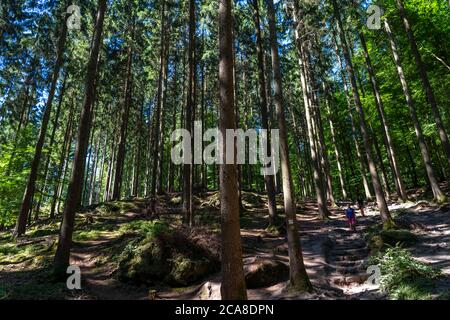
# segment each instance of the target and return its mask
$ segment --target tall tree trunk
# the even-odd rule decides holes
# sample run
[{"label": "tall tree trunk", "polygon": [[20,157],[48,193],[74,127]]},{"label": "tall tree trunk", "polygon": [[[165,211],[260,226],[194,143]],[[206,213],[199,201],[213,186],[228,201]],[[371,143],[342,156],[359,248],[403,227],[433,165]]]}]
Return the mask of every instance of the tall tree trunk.
[{"label": "tall tree trunk", "polygon": [[330,107],[330,97],[331,95],[327,84],[324,83],[323,87],[325,94],[325,101],[327,114],[327,118],[329,123],[330,128],[330,132],[333,146],[334,146],[334,151],[337,165],[339,178],[343,199],[347,199],[347,191],[344,178],[343,167],[340,153],[336,137],[335,129]]},{"label": "tall tree trunk", "polygon": [[404,6],[402,0],[396,0],[399,11],[399,14],[402,20],[404,28],[408,38],[412,53],[414,57],[416,64],[422,83],[425,92],[429,103],[431,107],[439,136],[444,151],[444,155],[447,157],[448,168],[450,168],[450,143],[443,123],[441,117],[440,113],[435,96],[430,84],[426,69],[417,46],[415,38],[406,14]]},{"label": "tall tree trunk", "polygon": [[359,143],[354,119],[353,114],[353,103],[350,95],[346,77],[345,74],[343,63],[341,59],[340,53],[337,40],[337,36],[333,28],[333,40],[335,48],[335,51],[338,62],[342,80],[343,81],[344,91],[346,98],[350,118],[351,122],[352,132],[352,138],[355,145],[356,154],[359,161],[360,173],[361,173],[362,181],[366,199],[370,200],[373,198],[368,181],[366,175],[366,164],[363,157]]},{"label": "tall tree trunk", "polygon": [[284,111],[282,81],[278,51],[278,46],[274,5],[272,0],[267,0],[269,33],[272,61],[273,82],[274,92],[273,98],[279,127],[280,141],[280,156],[282,175],[282,181],[287,232],[288,248],[290,271],[290,285],[294,290],[301,291],[311,291],[312,287],[307,274],[303,259],[303,255],[296,222],[296,205],[290,168],[288,148],[286,123]]},{"label": "tall tree trunk", "polygon": [[385,144],[389,161],[391,166],[394,182],[396,189],[397,195],[401,198],[402,202],[407,200],[407,196],[400,170],[398,164],[394,143],[391,136],[388,122],[378,84],[376,78],[375,72],[373,68],[369,53],[367,47],[364,35],[361,31],[359,35],[365,58],[373,92],[374,93],[377,109],[381,124],[381,130]]},{"label": "tall tree trunk", "polygon": [[160,47],[160,64],[158,80],[158,87],[157,92],[156,107],[153,111],[153,120],[152,125],[153,129],[152,136],[152,149],[153,154],[151,188],[150,190],[151,194],[151,209],[152,215],[156,215],[157,186],[158,173],[160,153],[158,140],[160,133],[159,133],[161,117],[162,99],[162,95],[164,83],[164,77],[166,61],[166,39],[165,35],[166,21],[166,1],[163,0],[162,4],[161,13]]},{"label": "tall tree trunk", "polygon": [[[116,167],[114,183],[113,189],[112,200],[116,200],[120,199],[121,188],[122,184],[123,175],[125,158],[126,154],[126,146],[127,134],[130,110],[132,102],[132,67],[133,53],[132,46],[131,42],[128,46],[128,52],[126,77],[124,87],[123,104],[123,108],[121,111],[122,115],[120,131],[119,141],[116,159]],[[133,33],[133,30],[130,32]]]},{"label": "tall tree trunk", "polygon": [[[195,57],[195,0],[189,0],[189,38],[188,61],[188,78],[187,101],[184,119],[184,128],[190,132],[192,136],[191,126],[192,128],[192,114],[194,106],[194,94],[195,72],[195,67],[194,63]],[[190,163],[186,163],[186,158],[183,167],[183,201],[184,221],[190,225],[193,223],[192,182],[193,183],[192,179],[193,165],[191,156]],[[192,151],[193,145],[192,137],[188,148]]]},{"label": "tall tree trunk", "polygon": [[[260,27],[260,18],[258,0],[252,0],[255,15],[254,18],[256,37],[256,46],[258,66],[258,70],[260,101],[260,106],[262,129],[267,130],[267,156],[272,157],[272,151],[269,123],[267,101],[265,76],[264,55],[262,44],[262,39]],[[276,208],[274,177],[272,174],[265,174],[264,179],[268,200],[269,222],[269,226],[276,222],[277,215]]]},{"label": "tall tree trunk", "polygon": [[137,118],[138,125],[137,127],[136,150],[135,172],[134,176],[133,185],[132,195],[136,197],[140,196],[139,195],[140,187],[140,179],[141,161],[141,157],[142,135],[143,117],[145,100],[145,96],[143,94],[141,104]]},{"label": "tall tree trunk", "polygon": [[233,97],[233,84],[232,15],[231,11],[232,5],[230,0],[220,0],[219,5],[219,75],[220,97],[220,109],[219,128],[224,140],[222,146],[222,158],[223,164],[220,165],[221,228],[222,246],[222,276],[221,293],[222,299],[229,300],[247,299],[246,287],[243,269],[242,251],[240,238],[239,203],[237,186],[237,171],[236,164],[225,164],[227,147],[227,143],[233,143],[235,146],[235,141],[226,141],[226,129],[236,129],[234,100]]},{"label": "tall tree trunk", "polygon": [[[316,88],[311,88],[310,96],[313,108],[312,109],[313,122],[315,127],[316,135],[316,140],[319,153],[321,161],[321,166],[323,170],[322,177],[322,183],[326,189],[327,197],[330,202],[332,206],[337,206],[336,205],[333,193],[332,182],[330,171],[330,167],[327,152],[323,130],[322,118],[321,116],[319,100],[316,93]],[[305,57],[308,59],[307,64],[307,73],[309,73],[310,84],[316,83],[315,77],[310,65],[309,58]],[[325,205],[327,204],[325,200]]]},{"label": "tall tree trunk", "polygon": [[53,193],[53,197],[50,210],[50,219],[53,219],[55,215],[55,211],[56,205],[61,195],[63,183],[63,179],[61,179],[65,168],[65,162],[69,155],[70,150],[72,133],[73,121],[73,112],[75,105],[74,99],[72,99],[70,106],[68,118],[63,140],[63,144],[59,158],[58,166],[57,171]]},{"label": "tall tree trunk", "polygon": [[[206,64],[202,58],[201,65],[201,103],[200,108],[201,108],[200,112],[202,129],[203,132],[205,127],[205,93],[207,90],[206,68]],[[201,188],[204,192],[207,188],[207,166],[202,160],[201,171]],[[205,51],[204,30],[202,30],[202,55]],[[201,150],[204,150],[204,142],[202,138],[201,146],[202,146]],[[202,136],[204,135],[202,131]]]},{"label": "tall tree trunk", "polygon": [[44,172],[43,176],[44,178],[44,182],[35,211],[35,215],[34,219],[37,220],[39,215],[40,211],[41,204],[44,196],[48,180],[48,171],[50,164],[51,158],[51,154],[53,150],[53,146],[56,132],[58,125],[61,107],[64,97],[66,86],[67,74],[65,74],[63,82],[60,91],[58,99],[58,103],[54,118],[52,130],[50,135],[50,139],[48,145],[49,152],[46,156],[46,161],[44,167]]},{"label": "tall tree trunk", "polygon": [[319,153],[315,128],[314,129],[313,108],[316,107],[312,105],[312,95],[311,88],[308,84],[308,74],[309,76],[306,54],[301,42],[300,31],[300,10],[297,2],[295,0],[294,5],[294,12],[295,32],[296,42],[298,50],[298,55],[300,70],[300,76],[303,95],[305,114],[310,151],[313,173],[313,177],[318,207],[318,214],[321,219],[326,219],[330,214],[330,213],[327,207],[327,202],[325,194],[323,175],[320,169],[319,158]]},{"label": "tall tree trunk", "polygon": [[164,141],[165,119],[166,110],[167,92],[168,75],[169,59],[169,39],[170,35],[166,35],[165,46],[165,62],[163,74],[163,86],[161,94],[161,104],[159,128],[158,147],[158,159],[157,182],[157,188],[156,192],[160,195],[163,191],[163,175],[164,153]]},{"label": "tall tree trunk", "polygon": [[407,83],[405,75],[400,60],[396,43],[392,34],[388,20],[385,17],[384,22],[385,28],[390,44],[396,68],[403,90],[415,131],[427,175],[435,200],[440,201],[444,200],[444,195],[440,188],[433,169],[431,157],[426,144],[421,125],[418,118],[411,92]]},{"label": "tall tree trunk", "polygon": [[96,188],[98,191],[95,195],[93,201],[93,203],[99,203],[100,201],[100,197],[103,186],[104,172],[104,167],[106,159],[107,153],[108,137],[109,139],[108,132],[106,132],[106,135],[103,146],[102,157],[101,162],[99,166],[100,174],[98,181],[98,187]]},{"label": "tall tree trunk", "polygon": [[57,51],[55,64],[52,75],[50,88],[43,116],[40,130],[38,140],[36,144],[34,156],[32,161],[27,184],[24,194],[15,229],[14,234],[16,237],[25,234],[26,230],[27,217],[31,207],[36,185],[36,183],[41,156],[47,130],[48,123],[50,118],[53,100],[60,71],[63,61],[63,56],[65,45],[67,30],[66,20],[69,16],[67,13],[61,23],[61,32],[58,41]]},{"label": "tall tree trunk", "polygon": [[373,141],[373,142],[377,156],[379,161],[381,173],[381,177],[382,183],[385,193],[385,196],[388,200],[390,197],[391,190],[389,185],[385,166],[384,165],[383,159],[376,135],[371,126],[370,125],[370,130]]},{"label": "tall tree trunk", "polygon": [[390,214],[378,177],[377,172],[372,153],[372,145],[367,128],[364,111],[362,105],[359,94],[352,62],[350,56],[348,49],[340,14],[340,11],[336,0],[332,0],[335,16],[337,23],[338,31],[342,40],[343,51],[347,69],[350,79],[353,95],[359,116],[361,132],[363,137],[368,164],[377,201],[377,205],[385,228],[389,228],[394,224]]},{"label": "tall tree trunk", "polygon": [[73,230],[74,226],[75,214],[80,205],[86,156],[91,125],[92,111],[95,95],[95,82],[96,82],[99,53],[101,44],[103,25],[107,2],[106,0],[98,0],[98,7],[96,20],[92,42],[92,46],[87,70],[85,90],[85,98],[81,115],[77,141],[76,151],[74,156],[72,173],[69,185],[63,217],[59,235],[59,239],[54,261],[54,271],[56,276],[63,278],[66,274],[66,269],[69,264]]},{"label": "tall tree trunk", "polygon": [[[174,132],[176,128],[177,124],[177,117],[176,119],[177,111],[177,107],[179,102],[178,97],[178,80],[177,76],[178,68],[178,57],[175,52],[174,72],[173,85],[172,93],[173,97],[172,124],[172,132]],[[174,161],[170,161],[168,167],[168,180],[167,191],[170,193],[174,192],[175,188],[175,172],[176,168],[173,162]],[[173,142],[170,142],[170,149],[172,149],[174,144]],[[183,94],[182,97],[183,100]],[[184,74],[183,77],[184,79]]]},{"label": "tall tree trunk", "polygon": [[87,203],[88,205],[92,205],[93,198],[95,193],[95,179],[96,181],[98,163],[100,150],[99,151],[100,145],[101,131],[99,131],[97,139],[97,142],[94,148],[94,157],[92,169],[89,182],[88,193]]}]

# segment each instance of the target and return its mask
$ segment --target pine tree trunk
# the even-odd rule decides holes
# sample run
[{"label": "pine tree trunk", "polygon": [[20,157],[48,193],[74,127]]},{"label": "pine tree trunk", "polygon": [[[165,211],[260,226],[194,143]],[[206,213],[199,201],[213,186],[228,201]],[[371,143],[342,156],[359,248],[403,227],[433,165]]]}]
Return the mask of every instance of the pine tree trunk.
[{"label": "pine tree trunk", "polygon": [[236,164],[225,164],[227,143],[231,143],[235,144],[235,142],[226,141],[226,129],[236,129],[235,114],[233,96],[233,84],[232,15],[231,11],[232,5],[230,0],[220,0],[219,5],[219,76],[220,98],[220,109],[219,128],[224,139],[222,147],[223,162],[220,166],[220,191],[221,205],[222,269],[221,298],[225,300],[238,300],[247,299],[246,287],[243,269],[242,251],[240,237],[239,205],[238,192],[236,188],[238,178]]},{"label": "pine tree trunk", "polygon": [[92,109],[94,103],[95,93],[95,84],[97,75],[97,71],[103,28],[104,17],[107,5],[105,0],[98,0],[98,7],[96,20],[92,42],[92,46],[87,70],[85,90],[85,98],[82,110],[78,132],[76,151],[74,156],[72,173],[69,185],[63,217],[59,235],[59,239],[54,261],[54,271],[56,276],[63,278],[66,276],[66,269],[69,264],[73,230],[74,226],[75,214],[80,205],[86,156],[88,145],[91,125]]},{"label": "pine tree trunk", "polygon": [[100,198],[103,187],[104,171],[104,167],[106,159],[107,153],[107,145],[109,136],[107,131],[106,136],[104,142],[101,162],[99,167],[100,173],[100,175],[98,181],[98,185],[97,189],[98,191],[95,195],[94,199],[93,200],[94,203],[99,203],[101,198]]},{"label": "pine tree trunk", "polygon": [[371,126],[370,127],[371,134],[372,136],[373,142],[380,166],[381,174],[381,180],[385,194],[386,199],[390,199],[391,190],[389,185],[385,166],[384,165],[380,147],[379,148],[378,140]]},{"label": "pine tree trunk", "polygon": [[69,15],[67,13],[61,24],[61,33],[59,37],[55,64],[52,75],[50,87],[39,134],[38,140],[36,144],[34,156],[32,161],[29,175],[27,185],[25,190],[14,233],[16,237],[25,234],[28,214],[30,211],[35,190],[39,166],[41,160],[42,150],[44,145],[47,128],[50,118],[53,100],[59,75],[63,62],[63,55],[65,47],[67,28],[66,21]]},{"label": "pine tree trunk", "polygon": [[342,24],[340,13],[336,0],[332,0],[335,17],[337,21],[338,32],[341,36],[344,56],[346,60],[346,65],[350,80],[353,96],[359,115],[361,133],[363,137],[365,148],[365,150],[373,185],[377,201],[377,204],[384,226],[389,229],[393,223],[378,177],[377,172],[372,153],[372,145],[367,128],[364,111],[362,105],[359,94],[352,62],[350,56],[347,46]]},{"label": "pine tree trunk", "polygon": [[133,58],[132,44],[128,44],[128,53],[126,75],[124,87],[123,104],[121,124],[119,140],[117,153],[116,160],[116,167],[114,183],[112,196],[112,200],[119,200],[121,192],[122,182],[126,152],[125,144],[127,139],[127,135],[129,116],[132,100],[132,56]]},{"label": "pine tree trunk", "polygon": [[432,110],[436,126],[446,158],[447,158],[448,168],[450,168],[450,143],[443,123],[441,117],[440,113],[435,96],[430,84],[426,69],[417,46],[415,38],[409,22],[407,18],[404,6],[402,0],[396,0],[399,11],[399,14],[402,20],[404,28],[408,38],[412,53],[414,57],[416,64],[422,83],[423,87]]},{"label": "pine tree trunk", "polygon": [[73,99],[70,107],[67,123],[65,130],[62,149],[59,158],[58,166],[53,193],[53,197],[51,205],[50,214],[50,219],[53,219],[55,216],[55,211],[56,205],[61,195],[63,182],[62,176],[65,168],[65,164],[67,157],[68,159],[71,143],[72,132],[73,122],[73,112],[75,105]]},{"label": "pine tree trunk", "polygon": [[[266,89],[264,57],[264,53],[262,45],[262,39],[260,27],[260,18],[258,0],[253,0],[254,13],[255,13],[254,19],[256,36],[256,49],[257,53],[260,100],[260,108],[262,129],[267,130],[267,156],[271,158],[272,152],[268,113]],[[275,223],[277,218],[275,193],[274,176],[270,174],[265,174],[264,179],[268,200],[269,222],[269,226]]]},{"label": "pine tree trunk", "polygon": [[145,96],[143,94],[141,104],[137,118],[138,125],[137,127],[136,150],[135,172],[134,176],[133,185],[132,195],[136,197],[138,197],[140,193],[140,181],[141,159],[141,155],[142,135],[143,117],[145,100]]},{"label": "pine tree trunk", "polygon": [[44,182],[41,193],[40,192],[39,200],[36,207],[34,219],[37,220],[39,215],[40,211],[41,204],[44,196],[47,184],[49,178],[48,175],[48,171],[50,164],[51,158],[51,154],[53,150],[53,146],[55,138],[56,130],[58,126],[59,118],[66,87],[67,73],[64,77],[63,83],[60,91],[58,99],[58,103],[54,118],[52,130],[50,135],[50,139],[48,145],[49,152],[46,156],[46,161],[44,167],[44,172],[43,176],[44,178]]},{"label": "pine tree trunk", "polygon": [[330,213],[327,207],[327,202],[325,194],[323,175],[320,169],[319,158],[319,153],[316,132],[314,127],[313,112],[313,105],[311,89],[308,84],[308,74],[309,76],[306,54],[300,39],[300,13],[298,4],[295,0],[294,5],[294,15],[296,44],[298,49],[298,55],[300,71],[300,75],[303,97],[307,129],[313,173],[314,184],[318,207],[318,214],[321,219],[326,219],[330,214]]},{"label": "pine tree trunk", "polygon": [[313,290],[309,280],[303,260],[303,255],[296,222],[296,206],[290,167],[286,122],[284,113],[282,81],[278,51],[278,46],[274,5],[272,0],[267,0],[268,17],[270,45],[271,49],[274,95],[273,99],[279,126],[280,144],[280,158],[282,174],[282,182],[286,222],[290,271],[290,287],[295,290],[300,292]]},{"label": "pine tree trunk", "polygon": [[327,85],[324,82],[325,99],[327,115],[328,122],[329,122],[331,138],[332,139],[332,143],[334,147],[334,151],[337,165],[341,191],[343,199],[347,199],[347,195],[348,196],[344,178],[343,168],[342,161],[336,137],[335,129],[330,107],[330,93]]},{"label": "pine tree trunk", "polygon": [[388,20],[385,17],[384,22],[385,29],[390,43],[391,49],[396,67],[397,73],[399,77],[408,107],[415,131],[427,175],[435,200],[442,201],[444,195],[440,188],[433,169],[431,157],[426,144],[421,125],[418,118],[411,92],[407,83],[405,75],[400,60],[396,43],[392,34]]},{"label": "pine tree trunk", "polygon": [[352,138],[355,146],[355,150],[358,157],[361,176],[366,199],[370,200],[373,198],[368,181],[366,175],[366,164],[362,155],[361,150],[359,143],[352,109],[353,109],[353,103],[350,95],[346,77],[338,46],[337,37],[335,32],[333,28],[333,38],[335,49],[336,56],[338,61],[340,72],[344,87],[344,91],[348,107],[349,115],[351,122],[352,134]]},{"label": "pine tree trunk", "polygon": [[157,188],[156,192],[160,195],[163,191],[163,175],[164,153],[164,141],[165,119],[166,110],[167,92],[168,73],[169,59],[169,40],[170,34],[165,36],[165,64],[163,72],[163,86],[161,94],[161,105],[159,126],[158,149],[158,158],[157,181]]},{"label": "pine tree trunk", "polygon": [[389,161],[391,166],[394,182],[396,189],[397,194],[403,202],[407,200],[407,196],[400,170],[398,164],[396,153],[393,141],[391,137],[390,131],[382,99],[376,77],[369,54],[366,43],[364,35],[360,31],[359,35],[365,58],[373,92],[374,93],[377,109],[381,124],[381,130],[385,144]]},{"label": "pine tree trunk", "polygon": [[[190,132],[192,137],[192,131],[191,131],[193,119],[192,114],[194,106],[194,94],[195,72],[195,67],[194,63],[195,57],[195,0],[189,0],[189,38],[188,61],[188,78],[187,101],[184,119],[184,128]],[[183,200],[184,222],[192,225],[193,221],[192,186],[193,181],[192,180],[193,167],[192,162],[192,156],[190,162],[186,163],[186,158],[183,167]],[[189,144],[189,148],[192,153],[193,143],[192,138]]]}]

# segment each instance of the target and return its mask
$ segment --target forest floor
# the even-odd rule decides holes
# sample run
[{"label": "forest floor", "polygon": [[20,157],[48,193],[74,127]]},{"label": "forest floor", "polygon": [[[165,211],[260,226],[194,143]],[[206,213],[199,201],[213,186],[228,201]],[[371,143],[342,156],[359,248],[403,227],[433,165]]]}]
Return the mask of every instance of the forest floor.
[{"label": "forest floor", "polygon": [[[71,258],[71,263],[80,266],[82,278],[82,290],[66,290],[66,284],[52,282],[49,274],[58,233],[58,224],[54,222],[41,222],[31,227],[25,237],[12,241],[9,232],[0,232],[0,299],[220,299],[220,273],[215,273],[191,286],[174,288],[167,285],[149,286],[121,282],[117,277],[118,257],[134,236],[127,231],[137,221],[149,220],[148,201],[144,199],[134,199],[126,201],[113,202],[87,208],[77,216],[76,228]],[[297,216],[306,267],[314,288],[314,292],[300,295],[287,290],[287,272],[278,283],[264,288],[248,289],[249,299],[389,299],[388,295],[376,285],[368,284],[367,266],[370,249],[367,238],[370,227],[380,223],[379,213],[373,205],[367,205],[365,217],[361,217],[357,210],[357,232],[348,231],[342,207],[331,208],[332,215],[329,220],[322,221],[317,218],[317,207],[313,200],[298,204]],[[430,298],[450,298],[450,205],[438,205],[420,199],[416,191],[412,196],[414,201],[402,204],[393,202],[389,205],[392,215],[404,224],[408,224],[412,233],[417,236],[417,242],[408,249],[415,258],[442,270],[443,276],[434,281]],[[250,268],[264,259],[288,264],[287,243],[284,235],[266,229],[267,223],[266,196],[245,191],[242,196],[244,208],[241,218],[241,233],[245,268]],[[220,223],[217,192],[210,192],[195,198],[196,208],[195,227],[188,231],[196,242],[207,246],[215,252],[220,252]],[[161,219],[181,228],[181,217],[179,213],[180,194],[170,194],[159,197],[157,210]],[[277,208],[282,212],[282,199],[277,197]]]}]

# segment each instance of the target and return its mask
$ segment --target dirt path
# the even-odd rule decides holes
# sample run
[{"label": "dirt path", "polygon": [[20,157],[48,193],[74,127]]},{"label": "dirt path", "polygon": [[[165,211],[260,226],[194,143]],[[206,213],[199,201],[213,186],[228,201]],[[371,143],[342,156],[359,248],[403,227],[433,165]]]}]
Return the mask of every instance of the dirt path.
[{"label": "dirt path", "polygon": [[[349,231],[341,210],[334,210],[330,220],[324,221],[317,219],[314,203],[309,203],[298,216],[299,227],[305,262],[309,276],[315,289],[313,294],[293,295],[286,290],[287,280],[266,288],[248,290],[248,299],[379,299],[385,296],[379,292],[377,287],[364,284],[367,278],[365,262],[368,255],[368,249],[363,237],[363,232],[366,227],[378,219],[373,213],[368,217],[358,219],[358,232]],[[287,244],[285,237],[275,237],[268,234],[264,229],[265,224],[264,215],[253,221],[257,228],[248,228],[241,230],[242,242],[244,253],[244,264],[251,264],[256,256],[280,261],[288,265]],[[183,292],[160,292],[159,299],[220,299],[220,275],[215,275],[201,284]]]},{"label": "dirt path", "polygon": [[[317,219],[315,203],[309,202],[299,208],[298,223],[306,267],[315,291],[311,294],[296,295],[286,291],[287,279],[269,287],[248,290],[249,299],[383,299],[387,297],[375,287],[366,283],[367,260],[369,251],[364,238],[364,232],[367,227],[380,221],[376,211],[367,208],[366,217],[360,217],[357,211],[357,232],[349,232],[342,209],[333,209],[331,218],[325,222]],[[126,284],[118,281],[116,276],[117,262],[111,260],[110,252],[120,252],[128,241],[123,235],[114,231],[121,226],[130,222],[150,218],[144,211],[128,212],[107,223],[115,225],[115,230],[103,232],[93,240],[76,242],[72,251],[71,263],[80,266],[82,273],[82,290],[66,298],[73,299],[220,299],[220,274],[215,274],[198,284],[188,288],[147,287]],[[415,205],[390,205],[392,212],[401,211],[400,219],[411,226],[420,240],[411,250],[414,257],[441,268],[447,276],[438,282],[439,290],[450,290],[450,211],[448,207],[439,207],[426,203]],[[249,222],[241,229],[244,262],[247,266],[253,264],[256,257],[276,260],[288,265],[287,244],[285,236],[275,236],[266,232],[266,209],[256,208],[247,214]],[[22,273],[23,277],[17,278],[14,268],[20,269],[20,265],[3,268],[11,272],[0,274],[0,280],[19,284],[26,280],[26,273]],[[53,235],[42,238],[49,243],[55,242],[56,237]]]}]

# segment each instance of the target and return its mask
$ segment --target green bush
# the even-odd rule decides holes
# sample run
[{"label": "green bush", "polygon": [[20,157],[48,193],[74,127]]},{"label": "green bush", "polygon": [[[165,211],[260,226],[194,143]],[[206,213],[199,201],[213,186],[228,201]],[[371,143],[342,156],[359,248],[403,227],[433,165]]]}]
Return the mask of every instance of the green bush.
[{"label": "green bush", "polygon": [[388,292],[390,297],[394,299],[403,299],[407,300],[420,299],[430,299],[433,286],[432,280],[436,279],[441,275],[440,271],[426,264],[414,259],[408,251],[398,246],[389,248],[384,252],[370,258],[370,264],[375,264],[379,266],[381,271],[380,287],[384,291]]}]

